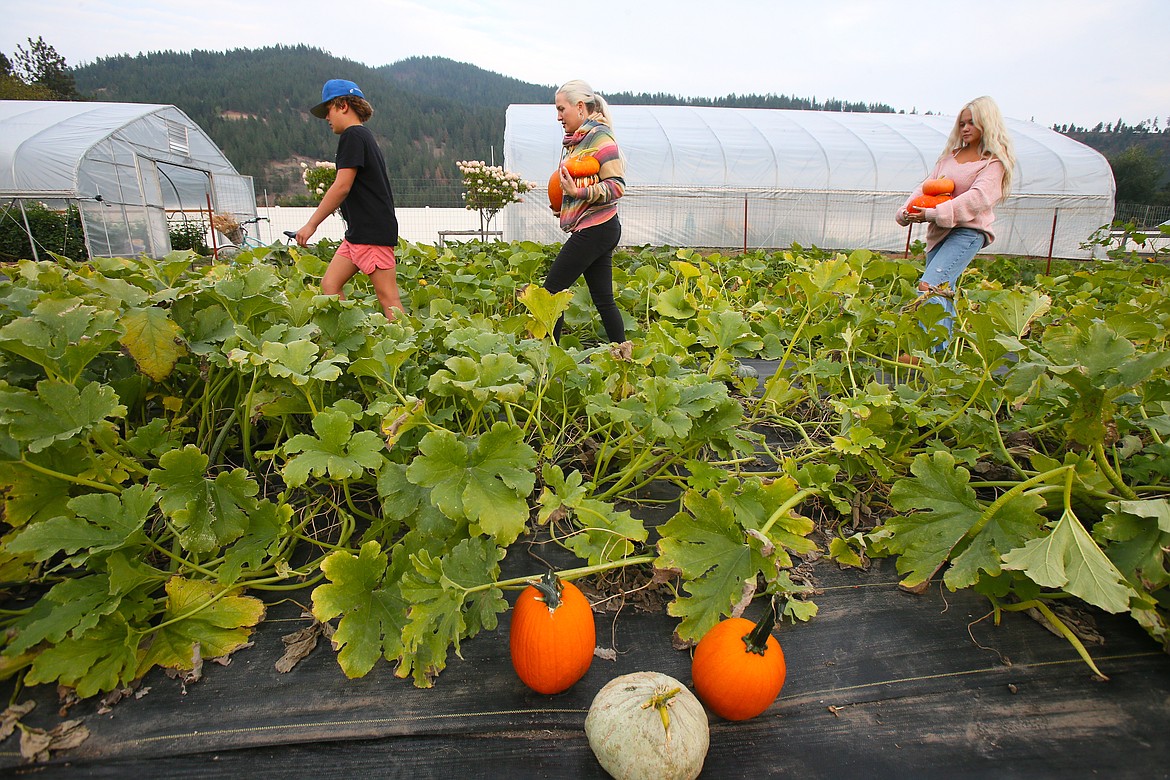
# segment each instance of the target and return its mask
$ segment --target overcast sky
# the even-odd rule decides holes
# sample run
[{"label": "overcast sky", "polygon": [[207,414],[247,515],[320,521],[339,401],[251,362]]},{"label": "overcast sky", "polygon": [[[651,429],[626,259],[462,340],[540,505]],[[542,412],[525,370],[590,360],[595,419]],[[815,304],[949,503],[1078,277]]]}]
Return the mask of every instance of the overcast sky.
[{"label": "overcast sky", "polygon": [[1073,122],[1084,127],[1123,120],[1130,125],[1157,117],[1160,130],[1170,119],[1170,0],[982,0],[978,2],[857,0],[621,0],[609,3],[487,0],[374,0],[352,3],[293,0],[197,0],[54,0],[50,2],[3,0],[0,50],[9,56],[39,35],[73,66],[108,56],[166,50],[218,50],[304,44],[375,67],[417,55],[446,57],[535,84],[557,85],[574,78],[586,79],[599,92],[662,92],[690,98],[752,93],[887,104],[898,110],[955,114],[967,100],[983,94],[994,96],[1006,116],[1047,125]]}]

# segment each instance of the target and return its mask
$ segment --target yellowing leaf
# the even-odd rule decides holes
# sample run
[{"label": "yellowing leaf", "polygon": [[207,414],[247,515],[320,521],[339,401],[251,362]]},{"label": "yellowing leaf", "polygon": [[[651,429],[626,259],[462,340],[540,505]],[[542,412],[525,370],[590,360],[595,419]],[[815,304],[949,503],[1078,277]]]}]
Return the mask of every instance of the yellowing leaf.
[{"label": "yellowing leaf", "polygon": [[166,310],[156,307],[132,309],[121,318],[125,332],[120,341],[127,350],[141,371],[155,381],[162,381],[170,375],[179,359],[186,354],[186,348],[181,338],[182,332]]},{"label": "yellowing leaf", "polygon": [[248,644],[254,627],[265,617],[264,603],[254,597],[232,594],[224,595],[224,589],[215,583],[172,577],[166,584],[167,601],[160,629],[153,634],[150,646],[139,665],[140,675],[154,665],[182,670],[191,670],[199,658],[214,658],[228,655]]}]

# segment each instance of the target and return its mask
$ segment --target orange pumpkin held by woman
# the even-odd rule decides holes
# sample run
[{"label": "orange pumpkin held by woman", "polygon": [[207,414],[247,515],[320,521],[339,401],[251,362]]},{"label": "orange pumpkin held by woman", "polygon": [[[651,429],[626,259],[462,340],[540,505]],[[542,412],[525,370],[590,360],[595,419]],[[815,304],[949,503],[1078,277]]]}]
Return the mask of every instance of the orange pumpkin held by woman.
[{"label": "orange pumpkin held by woman", "polygon": [[950,195],[954,192],[955,182],[948,178],[944,177],[936,179],[929,179],[922,184],[923,195],[933,196],[942,195]]},{"label": "orange pumpkin held by woman", "polygon": [[786,677],[786,662],[779,643],[771,633],[776,617],[774,600],[758,624],[744,618],[730,618],[719,623],[705,634],[695,648],[692,664],[692,678],[695,690],[702,702],[716,714],[725,719],[734,721],[752,718],[766,710],[778,696]]},{"label": "orange pumpkin held by woman", "polygon": [[933,208],[945,201],[952,199],[952,196],[947,194],[933,195],[924,194],[911,200],[907,208],[908,213],[916,213],[924,209]]},{"label": "orange pumpkin held by woman", "polygon": [[563,194],[560,179],[560,172],[559,167],[550,177],[548,184],[548,193],[550,205],[554,211],[559,211],[561,207],[563,199]]},{"label": "orange pumpkin held by woman", "polygon": [[513,610],[509,639],[512,663],[517,674],[524,683],[539,693],[552,694],[567,690],[587,672],[591,664],[596,644],[595,623],[590,603],[574,584],[562,581],[551,571],[540,580],[532,582],[520,595]]},{"label": "orange pumpkin held by woman", "polygon": [[597,174],[600,169],[600,164],[596,157],[589,155],[584,155],[579,157],[569,157],[564,161],[564,165],[567,171],[573,178],[578,179],[583,178]]}]

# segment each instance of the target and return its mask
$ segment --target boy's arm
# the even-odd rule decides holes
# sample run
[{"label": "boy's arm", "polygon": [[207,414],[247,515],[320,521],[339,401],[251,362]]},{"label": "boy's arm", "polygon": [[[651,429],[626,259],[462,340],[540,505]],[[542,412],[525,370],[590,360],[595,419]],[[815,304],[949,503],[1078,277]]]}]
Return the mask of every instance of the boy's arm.
[{"label": "boy's arm", "polygon": [[338,168],[335,180],[323,197],[321,202],[308,221],[296,234],[296,240],[299,246],[307,246],[308,241],[322,222],[339,207],[348,195],[356,178],[357,168]]}]

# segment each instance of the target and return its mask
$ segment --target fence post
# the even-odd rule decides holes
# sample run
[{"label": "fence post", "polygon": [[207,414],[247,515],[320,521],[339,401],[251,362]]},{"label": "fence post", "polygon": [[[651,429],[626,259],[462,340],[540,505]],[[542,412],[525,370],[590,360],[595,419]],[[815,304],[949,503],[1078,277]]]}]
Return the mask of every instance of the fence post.
[{"label": "fence post", "polygon": [[1050,242],[1047,259],[1046,275],[1051,275],[1051,266],[1053,254],[1058,215],[1059,209],[1054,209],[1051,233],[1050,238]]}]

